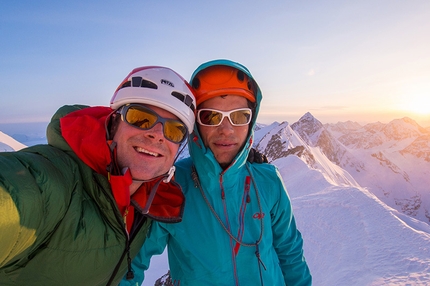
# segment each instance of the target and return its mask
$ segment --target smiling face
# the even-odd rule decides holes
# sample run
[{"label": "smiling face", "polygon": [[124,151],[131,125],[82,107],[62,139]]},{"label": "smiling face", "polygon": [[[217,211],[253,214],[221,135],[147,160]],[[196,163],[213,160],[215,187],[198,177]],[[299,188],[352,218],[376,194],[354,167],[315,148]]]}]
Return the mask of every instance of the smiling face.
[{"label": "smiling face", "polygon": [[[113,141],[117,143],[117,160],[118,164],[121,169],[127,167],[130,169],[133,179],[142,180],[148,180],[166,173],[174,163],[174,160],[180,145],[169,141],[163,136],[163,127],[161,123],[157,123],[154,127],[148,130],[143,130],[130,125],[119,119],[117,129],[114,136]],[[159,115],[165,118],[179,119],[175,115],[158,107],[147,105]]]},{"label": "smiling face", "polygon": [[[220,166],[224,169],[229,166],[234,158],[244,145],[248,134],[249,125],[241,126],[232,126],[228,118],[224,118],[222,122],[219,126],[206,126],[198,125],[200,134],[204,143],[213,153]],[[226,96],[220,96],[209,99],[199,105],[199,109],[207,108],[220,110],[221,111],[228,111],[240,108],[248,108],[248,101],[244,97],[233,95],[228,95]]]}]

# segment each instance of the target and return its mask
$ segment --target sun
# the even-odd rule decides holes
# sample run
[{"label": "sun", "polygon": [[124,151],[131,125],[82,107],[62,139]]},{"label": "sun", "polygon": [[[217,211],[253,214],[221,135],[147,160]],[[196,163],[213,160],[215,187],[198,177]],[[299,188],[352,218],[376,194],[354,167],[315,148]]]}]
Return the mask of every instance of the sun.
[{"label": "sun", "polygon": [[430,114],[430,98],[428,99],[418,100],[414,100],[408,103],[408,109],[409,110],[414,113],[421,114],[423,115]]},{"label": "sun", "polygon": [[421,115],[429,115],[430,113],[430,94],[426,96],[416,96],[411,98],[406,101],[406,105],[405,108],[411,112]]}]

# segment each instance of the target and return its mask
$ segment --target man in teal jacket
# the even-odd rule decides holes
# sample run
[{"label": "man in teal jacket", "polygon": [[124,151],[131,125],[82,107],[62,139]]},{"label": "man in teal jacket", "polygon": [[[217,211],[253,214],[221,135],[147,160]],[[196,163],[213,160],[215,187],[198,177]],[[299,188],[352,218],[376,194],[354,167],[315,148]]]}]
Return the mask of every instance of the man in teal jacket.
[{"label": "man in teal jacket", "polygon": [[262,97],[261,91],[249,71],[242,65],[226,60],[215,60],[201,65],[194,73],[191,80],[197,103],[197,119],[193,134],[190,135],[189,148],[191,157],[177,163],[177,181],[182,187],[187,201],[182,222],[174,225],[162,223],[154,223],[149,231],[147,241],[133,263],[136,275],[134,280],[128,281],[124,279],[120,285],[139,284],[143,281],[143,271],[148,268],[151,256],[162,253],[167,244],[170,270],[173,285],[189,286],[193,285],[311,285],[312,278],[303,254],[303,241],[300,233],[297,229],[290,201],[279,173],[275,166],[263,163],[250,163],[248,159],[253,141],[253,131]]},{"label": "man in teal jacket", "polygon": [[0,285],[117,285],[125,273],[132,278],[130,261],[138,253],[144,242],[152,219],[168,223],[179,222],[182,218],[184,198],[179,186],[172,180],[174,169],[173,165],[181,146],[187,139],[189,130],[193,129],[195,114],[195,99],[187,82],[172,69],[151,66],[135,69],[128,75],[115,92],[109,107],[64,106],[54,115],[47,129],[48,145],[38,145],[15,152],[0,153]]}]

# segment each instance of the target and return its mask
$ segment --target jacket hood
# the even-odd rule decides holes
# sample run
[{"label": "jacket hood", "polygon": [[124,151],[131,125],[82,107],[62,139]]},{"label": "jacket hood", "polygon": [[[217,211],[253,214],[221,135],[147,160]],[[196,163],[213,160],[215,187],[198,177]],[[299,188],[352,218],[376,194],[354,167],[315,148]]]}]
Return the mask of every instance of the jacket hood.
[{"label": "jacket hood", "polygon": [[[256,97],[256,106],[253,110],[254,113],[250,124],[248,136],[245,144],[241,151],[236,156],[232,163],[224,172],[228,172],[236,170],[245,164],[250,150],[253,144],[254,133],[254,129],[260,106],[262,99],[262,93],[256,81],[248,69],[244,66],[242,64],[225,59],[217,59],[204,63],[197,68],[191,76],[190,82],[193,82],[194,77],[202,70],[215,65],[223,65],[232,67],[242,71],[251,79],[253,80],[257,88]],[[224,171],[223,170],[216,160],[211,150],[205,147],[202,140],[197,127],[197,120],[194,126],[193,134],[190,134],[189,147],[190,156],[192,157],[197,170],[205,171],[207,174],[215,172],[213,175],[217,175]]]},{"label": "jacket hood", "polygon": [[89,166],[98,173],[107,176],[107,167],[111,161],[110,153],[106,138],[106,133],[105,122],[113,110],[107,107],[93,107],[80,109],[66,115],[60,119],[61,133],[64,138],[73,150],[83,162]]}]

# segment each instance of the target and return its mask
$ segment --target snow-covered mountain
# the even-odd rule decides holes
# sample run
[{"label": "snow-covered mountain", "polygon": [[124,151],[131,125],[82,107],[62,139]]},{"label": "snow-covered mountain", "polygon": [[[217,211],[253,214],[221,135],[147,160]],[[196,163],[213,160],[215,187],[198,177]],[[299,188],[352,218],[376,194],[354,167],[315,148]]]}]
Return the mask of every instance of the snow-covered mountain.
[{"label": "snow-covered mountain", "polygon": [[324,125],[310,114],[308,112],[292,125],[285,122],[275,126],[271,125],[271,130],[258,129],[256,133],[261,140],[256,141],[256,148],[261,152],[267,155],[270,161],[292,154],[299,156],[313,169],[321,170],[328,180],[334,183],[365,187],[388,205],[406,214],[430,223],[430,132],[411,119],[407,118],[393,120],[389,124],[374,123],[363,126],[354,122],[347,122]]},{"label": "snow-covered mountain", "polygon": [[340,143],[344,147],[345,153],[353,156],[343,156],[339,153],[333,153],[327,157],[332,156],[338,165],[350,173],[360,185],[367,188],[380,199],[388,205],[406,214],[430,223],[430,132],[409,118],[395,119],[387,124],[378,123],[369,124],[357,129],[349,129],[341,128],[342,124],[335,124],[325,125],[324,129],[331,133],[337,140],[332,142]]},{"label": "snow-covered mountain", "polygon": [[26,147],[27,146],[23,144],[14,139],[8,135],[0,131],[0,152],[5,152],[16,151]]},{"label": "snow-covered mountain", "polygon": [[[336,185],[359,186],[352,176],[335,164],[338,162],[330,162],[324,152],[324,150],[317,145],[313,146],[307,142],[315,141],[320,142],[320,146],[325,146],[331,150],[336,151],[340,148],[334,145],[329,146],[330,138],[330,134],[321,130],[322,124],[315,120],[314,124],[303,124],[299,126],[298,131],[293,130],[295,125],[290,126],[287,121],[276,126],[270,125],[274,128],[268,131],[262,128],[256,131],[256,138],[261,138],[259,141],[255,140],[256,149],[268,157],[269,162],[291,155],[295,155],[301,158],[312,168],[321,170],[326,175],[326,179]],[[261,136],[261,132],[268,132]],[[294,124],[304,123],[300,121]],[[311,138],[307,135],[315,137]]]}]

